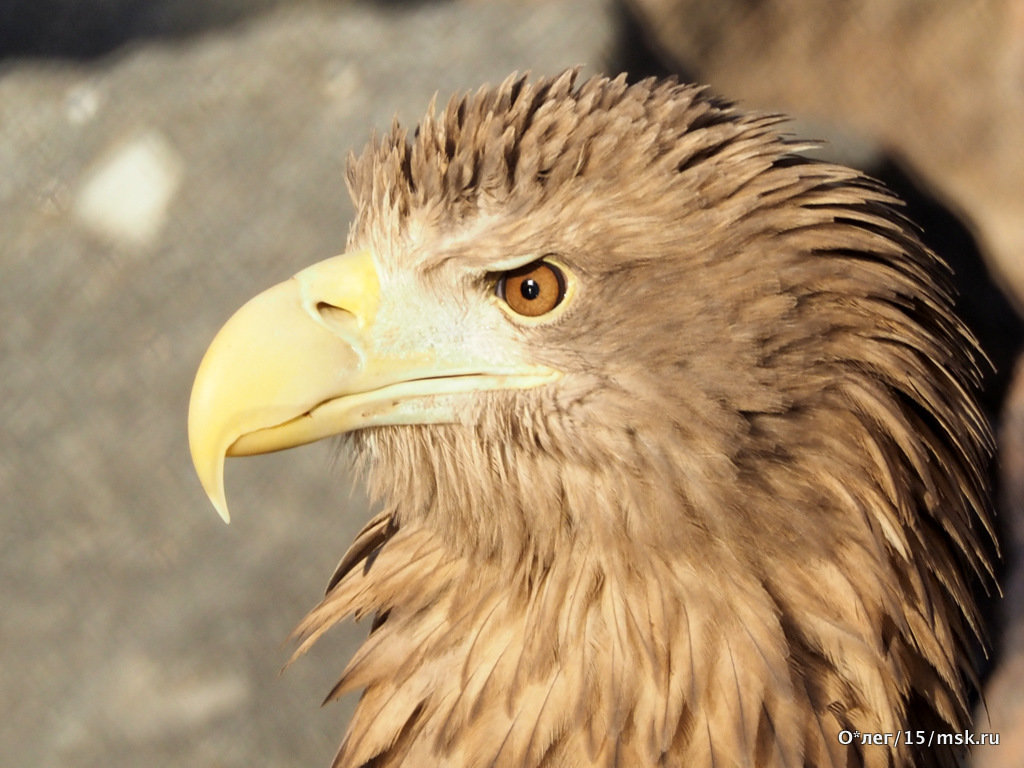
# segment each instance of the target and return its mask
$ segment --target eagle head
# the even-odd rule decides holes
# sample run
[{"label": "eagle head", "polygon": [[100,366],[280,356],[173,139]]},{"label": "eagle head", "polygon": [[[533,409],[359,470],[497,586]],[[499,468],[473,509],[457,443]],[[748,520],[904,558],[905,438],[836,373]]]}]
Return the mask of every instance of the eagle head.
[{"label": "eagle head", "polygon": [[954,315],[945,267],[920,242],[889,192],[855,171],[803,157],[805,145],[777,133],[778,116],[745,113],[699,88],[665,80],[587,79],[568,72],[550,79],[512,78],[431,110],[411,137],[397,125],[350,162],[347,180],[357,209],[345,254],[313,265],[242,306],[215,338],[198,371],[189,416],[190,444],[202,484],[224,517],[223,457],[272,451],[340,433],[380,508],[341,562],[323,601],[300,626],[301,651],[344,616],[375,614],[374,628],[332,693],[364,689],[337,766],[895,766],[956,764],[952,748],[868,744],[843,734],[963,728],[979,623],[971,587],[989,578],[991,539],[985,471],[992,436],[972,394],[978,383],[976,343]]}]

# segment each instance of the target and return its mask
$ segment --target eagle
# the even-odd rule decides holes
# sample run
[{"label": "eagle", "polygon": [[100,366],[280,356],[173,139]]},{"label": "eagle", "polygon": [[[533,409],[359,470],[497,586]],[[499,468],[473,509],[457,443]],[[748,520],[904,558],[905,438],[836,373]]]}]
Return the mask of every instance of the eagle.
[{"label": "eagle", "polygon": [[943,735],[967,728],[982,637],[977,590],[992,584],[995,549],[987,471],[994,440],[976,398],[983,355],[953,309],[951,277],[883,186],[854,170],[807,157],[808,143],[780,132],[781,116],[747,112],[701,87],[672,80],[583,77],[574,69],[552,77],[515,76],[431,107],[411,135],[397,123],[349,160],[346,180],[356,208],[344,253],[316,263],[244,304],[215,336],[196,374],[188,418],[190,448],[202,486],[225,520],[224,457],[265,453],[340,434],[378,509],[342,558],[323,598],[297,628],[297,655],[342,619],[373,616],[370,633],[327,698],[362,689],[335,767],[566,768],[867,768],[958,765],[963,758]]}]

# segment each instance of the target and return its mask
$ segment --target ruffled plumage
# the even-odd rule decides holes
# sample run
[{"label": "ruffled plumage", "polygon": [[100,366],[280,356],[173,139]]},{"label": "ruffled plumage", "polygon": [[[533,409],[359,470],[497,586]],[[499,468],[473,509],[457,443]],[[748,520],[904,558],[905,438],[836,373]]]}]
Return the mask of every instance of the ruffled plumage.
[{"label": "ruffled plumage", "polygon": [[581,275],[573,305],[555,323],[521,328],[520,338],[539,362],[567,372],[556,387],[477,395],[462,424],[371,428],[345,437],[381,508],[342,561],[323,602],[302,622],[300,652],[345,616],[377,616],[374,629],[331,695],[365,689],[335,766],[620,766],[883,767],[957,765],[953,750],[839,744],[839,731],[960,730],[965,724],[980,622],[971,590],[991,580],[992,537],[985,471],[993,439],[975,400],[978,349],[954,314],[945,267],[921,243],[888,192],[855,171],[800,157],[803,145],[776,134],[777,116],[748,115],[696,88],[669,82],[592,79],[580,84],[570,71],[553,79],[510,78],[499,87],[456,98],[409,136],[397,125],[350,164],[349,181],[357,210],[348,246],[373,249],[390,270],[409,270],[442,301],[479,288],[490,265],[514,255],[554,255]]}]

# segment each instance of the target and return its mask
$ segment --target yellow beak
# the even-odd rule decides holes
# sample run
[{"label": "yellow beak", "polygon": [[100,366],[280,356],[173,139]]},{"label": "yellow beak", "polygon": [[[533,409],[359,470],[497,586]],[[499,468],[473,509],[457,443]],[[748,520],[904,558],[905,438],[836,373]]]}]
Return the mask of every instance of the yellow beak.
[{"label": "yellow beak", "polygon": [[243,304],[216,335],[198,368],[190,402],[188,428],[192,459],[203,488],[224,520],[229,521],[223,478],[224,457],[258,454],[289,448],[367,426],[458,421],[451,396],[473,391],[539,386],[558,377],[551,369],[529,365],[499,365],[467,348],[438,352],[438,344],[395,343],[395,322],[387,323],[388,333],[378,334],[381,285],[371,253],[356,252],[321,261]]}]

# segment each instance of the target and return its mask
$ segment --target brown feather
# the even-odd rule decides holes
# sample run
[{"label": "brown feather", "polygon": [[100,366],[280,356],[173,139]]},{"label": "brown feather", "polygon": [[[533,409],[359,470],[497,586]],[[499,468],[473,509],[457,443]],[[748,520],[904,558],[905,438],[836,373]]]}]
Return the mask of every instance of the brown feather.
[{"label": "brown feather", "polygon": [[492,289],[495,264],[553,253],[579,277],[579,293],[559,320],[518,330],[537,362],[567,372],[558,384],[537,390],[480,394],[468,407],[464,425],[376,427],[346,437],[382,509],[341,562],[325,599],[300,626],[300,653],[344,616],[382,617],[332,693],[365,690],[335,766],[788,766],[953,766],[959,758],[951,749],[841,745],[840,729],[887,733],[908,728],[963,729],[979,620],[971,589],[991,579],[992,538],[985,473],[993,438],[972,394],[978,384],[976,344],[952,312],[948,277],[883,188],[851,170],[802,158],[800,144],[776,134],[777,116],[746,114],[696,88],[669,82],[588,79],[567,72],[550,80],[515,77],[429,113],[411,138],[397,125],[350,164],[348,180],[357,208],[349,247],[372,248],[388,269],[407,271],[421,289],[455,301]]}]

